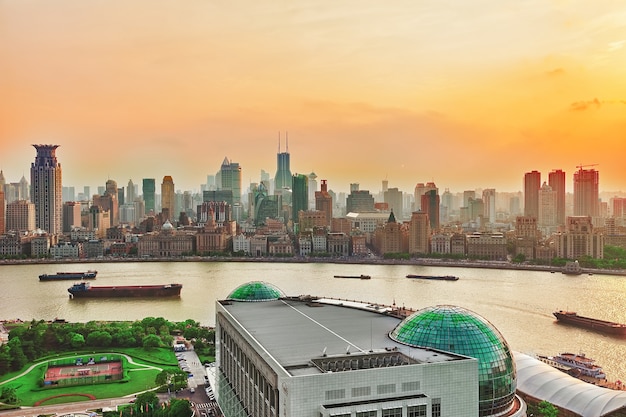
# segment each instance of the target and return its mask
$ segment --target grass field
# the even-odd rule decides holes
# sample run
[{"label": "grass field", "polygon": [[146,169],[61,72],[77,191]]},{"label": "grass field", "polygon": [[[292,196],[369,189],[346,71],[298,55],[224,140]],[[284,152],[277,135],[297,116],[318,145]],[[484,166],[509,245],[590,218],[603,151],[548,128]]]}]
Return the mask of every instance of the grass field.
[{"label": "grass field", "polygon": [[[46,365],[42,363],[29,372],[10,382],[3,384],[0,380],[0,387],[5,386],[15,388],[21,406],[33,406],[36,402],[46,398],[62,394],[91,394],[100,399],[105,398],[122,397],[155,388],[155,376],[163,369],[178,369],[177,362],[174,352],[170,349],[163,348],[146,350],[141,348],[134,349],[124,349],[114,352],[129,355],[136,364],[128,362],[124,357],[123,362],[124,369],[128,371],[129,381],[66,387],[40,388],[38,383]],[[50,404],[72,402],[86,400],[85,397],[70,396],[56,398],[44,404]],[[12,375],[7,375],[2,381],[9,379]],[[70,357],[75,355],[63,355],[63,357]],[[149,368],[145,366],[156,367],[160,369]],[[86,352],[90,353],[105,353],[103,352]],[[13,373],[13,377],[21,373]],[[53,359],[59,359],[60,355]],[[33,364],[29,364],[26,369]]]}]

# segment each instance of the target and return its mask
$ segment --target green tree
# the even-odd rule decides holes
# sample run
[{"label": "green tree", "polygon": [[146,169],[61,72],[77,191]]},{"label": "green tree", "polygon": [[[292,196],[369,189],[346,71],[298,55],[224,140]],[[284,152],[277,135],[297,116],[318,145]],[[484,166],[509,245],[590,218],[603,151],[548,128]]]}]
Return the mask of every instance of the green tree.
[{"label": "green tree", "polygon": [[17,404],[18,400],[17,393],[15,388],[6,386],[7,387],[3,387],[1,392],[0,397],[1,402],[3,402],[7,404]]},{"label": "green tree", "polygon": [[161,344],[161,340],[157,335],[153,334],[149,334],[142,339],[142,345],[145,349],[149,349],[159,347]]},{"label": "green tree", "polygon": [[191,406],[189,401],[185,399],[173,399],[170,404],[169,408],[168,417],[191,417],[193,413],[192,414]]},{"label": "green tree", "polygon": [[109,332],[105,331],[94,331],[88,334],[86,341],[87,345],[91,346],[106,347],[110,346],[113,338]]},{"label": "green tree", "polygon": [[70,333],[69,336],[69,342],[71,347],[74,348],[82,348],[85,344],[85,339],[83,335],[79,333]]},{"label": "green tree", "polygon": [[541,401],[538,405],[538,410],[540,414],[541,412],[541,416],[546,417],[557,417],[558,415],[558,410],[554,405],[549,402],[544,400],[545,401]]},{"label": "green tree", "polygon": [[12,359],[11,364],[11,370],[18,370],[25,366],[28,362],[28,359],[24,353],[22,347],[21,341],[19,337],[15,337],[7,343],[9,349],[9,353]]}]

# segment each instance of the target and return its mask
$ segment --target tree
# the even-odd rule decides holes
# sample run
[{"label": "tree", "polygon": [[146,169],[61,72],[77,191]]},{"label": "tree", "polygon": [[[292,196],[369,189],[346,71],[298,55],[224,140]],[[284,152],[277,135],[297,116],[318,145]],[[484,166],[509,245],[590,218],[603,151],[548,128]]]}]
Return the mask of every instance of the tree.
[{"label": "tree", "polygon": [[18,399],[16,389],[12,387],[3,387],[1,392],[0,397],[1,402],[3,402],[7,404],[16,404],[18,403]]},{"label": "tree", "polygon": [[25,366],[28,362],[28,358],[26,356],[23,351],[21,342],[20,338],[16,337],[7,342],[9,350],[10,355],[12,358],[11,366],[12,370],[18,370]]},{"label": "tree", "polygon": [[554,405],[549,402],[544,400],[545,401],[541,401],[538,405],[538,409],[542,416],[545,417],[557,417],[558,415],[558,410]]},{"label": "tree", "polygon": [[149,334],[142,339],[142,344],[144,348],[145,349],[149,349],[159,347],[161,344],[161,340],[157,335],[153,334]]},{"label": "tree", "polygon": [[88,345],[92,346],[105,347],[110,347],[113,338],[110,333],[106,331],[92,331],[88,336],[86,341]]},{"label": "tree", "polygon": [[189,401],[185,399],[172,399],[169,408],[168,416],[173,417],[191,417],[193,413],[192,414],[191,406]]},{"label": "tree", "polygon": [[69,342],[71,347],[74,348],[82,348],[85,344],[85,339],[83,335],[79,333],[73,333],[73,332],[69,334]]}]

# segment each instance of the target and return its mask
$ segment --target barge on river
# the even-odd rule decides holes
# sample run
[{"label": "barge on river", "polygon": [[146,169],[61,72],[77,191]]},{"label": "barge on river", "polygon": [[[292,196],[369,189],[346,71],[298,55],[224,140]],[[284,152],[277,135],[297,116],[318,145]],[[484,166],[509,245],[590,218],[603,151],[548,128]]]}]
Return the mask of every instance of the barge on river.
[{"label": "barge on river", "polygon": [[39,275],[39,280],[43,281],[64,280],[95,279],[98,271],[93,270],[89,270],[85,272],[58,272],[55,274],[43,274]]},{"label": "barge on river", "polygon": [[362,279],[371,279],[371,277],[370,275],[366,275],[360,274],[362,275],[334,275],[335,278],[345,278]]},{"label": "barge on river", "polygon": [[143,285],[104,286],[92,286],[87,282],[80,282],[67,289],[71,298],[108,298],[131,297],[139,298],[142,297],[179,297],[182,288],[182,284]]},{"label": "barge on river", "polygon": [[459,279],[457,276],[445,275],[441,276],[433,275],[425,275],[409,274],[405,276],[408,278],[419,279],[440,280],[452,281],[456,281]]},{"label": "barge on river", "polygon": [[603,320],[580,316],[575,312],[559,310],[554,312],[553,314],[559,322],[561,322],[596,331],[616,335],[626,335],[626,324],[619,323]]}]

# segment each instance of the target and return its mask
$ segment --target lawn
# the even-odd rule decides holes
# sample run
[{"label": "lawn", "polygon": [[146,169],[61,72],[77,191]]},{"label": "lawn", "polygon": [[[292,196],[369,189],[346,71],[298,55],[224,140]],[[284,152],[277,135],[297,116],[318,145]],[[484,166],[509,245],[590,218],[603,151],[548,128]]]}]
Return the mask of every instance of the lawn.
[{"label": "lawn", "polygon": [[[175,355],[171,349],[153,349],[147,350],[139,348],[137,349],[120,349],[115,353],[122,353],[131,356],[135,364],[131,364],[123,357],[123,368],[128,371],[128,381],[67,387],[40,388],[38,382],[44,371],[45,364],[41,364],[26,374],[13,381],[6,383],[6,386],[14,388],[22,406],[33,406],[36,402],[46,398],[63,394],[93,394],[97,399],[120,397],[130,395],[150,389],[155,388],[155,377],[161,370],[150,368],[141,365],[146,365],[164,369],[177,369],[177,361]],[[57,397],[46,404],[73,402],[83,399],[75,396]]]}]

